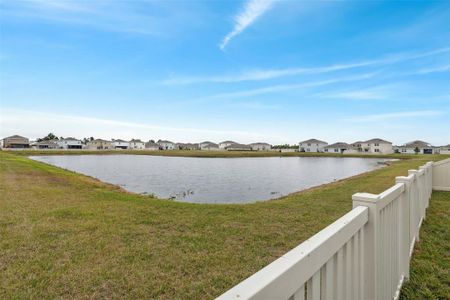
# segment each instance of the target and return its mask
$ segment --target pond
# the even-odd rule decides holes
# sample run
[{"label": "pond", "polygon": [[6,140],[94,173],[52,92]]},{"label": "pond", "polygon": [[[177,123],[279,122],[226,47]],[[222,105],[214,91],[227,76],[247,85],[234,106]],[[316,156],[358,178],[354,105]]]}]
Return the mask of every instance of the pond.
[{"label": "pond", "polygon": [[225,158],[199,158],[134,155],[71,155],[55,156],[33,156],[32,159],[97,178],[102,181],[120,186],[126,190],[137,193],[153,195],[159,198],[169,198],[181,201],[199,203],[245,203],[273,199],[312,187],[356,175],[382,167],[386,159],[364,158],[304,157]]}]

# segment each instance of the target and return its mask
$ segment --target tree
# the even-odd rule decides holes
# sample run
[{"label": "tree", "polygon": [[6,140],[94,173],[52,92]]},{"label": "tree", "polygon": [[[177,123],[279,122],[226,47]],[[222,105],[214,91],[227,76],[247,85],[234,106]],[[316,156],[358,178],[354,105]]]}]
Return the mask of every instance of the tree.
[{"label": "tree", "polygon": [[53,140],[58,140],[58,137],[52,133],[49,133],[48,135],[43,138],[38,138],[37,141],[39,142]]},{"label": "tree", "polygon": [[415,147],[414,151],[416,155],[419,154],[420,150],[418,147]]}]

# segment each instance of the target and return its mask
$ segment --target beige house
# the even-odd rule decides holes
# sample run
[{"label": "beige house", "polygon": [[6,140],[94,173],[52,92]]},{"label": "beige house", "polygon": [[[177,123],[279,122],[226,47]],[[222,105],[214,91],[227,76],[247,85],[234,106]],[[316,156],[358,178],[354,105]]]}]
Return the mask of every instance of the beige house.
[{"label": "beige house", "polygon": [[199,144],[191,143],[177,143],[176,146],[177,149],[182,150],[199,150]]},{"label": "beige house", "polygon": [[23,148],[29,148],[30,146],[29,139],[25,137],[17,135],[12,135],[14,136],[5,137],[7,138],[2,139],[2,148],[14,148],[18,149]]},{"label": "beige house", "polygon": [[394,152],[393,147],[391,142],[379,138],[375,138],[365,141],[359,141],[352,144],[353,147],[357,149],[358,152],[366,153],[371,154],[390,154]]},{"label": "beige house", "polygon": [[97,139],[87,142],[87,149],[92,150],[109,150],[113,149],[111,140],[109,141],[101,139]]},{"label": "beige house", "polygon": [[266,143],[265,143],[259,142],[261,143],[255,143],[249,144],[249,145],[253,151],[270,151],[272,147],[270,144]]},{"label": "beige house", "polygon": [[199,144],[200,150],[215,151],[220,150],[219,145],[215,143],[207,141]]},{"label": "beige house", "polygon": [[342,142],[338,142],[324,147],[324,152],[330,153],[345,154],[349,154],[358,153],[358,149],[349,144]]},{"label": "beige house", "polygon": [[50,140],[46,141],[36,142],[32,147],[36,149],[59,149],[59,145],[54,141],[56,140]]},{"label": "beige house", "polygon": [[158,144],[151,141],[150,141],[146,143],[145,144],[145,148],[146,150],[155,151],[160,149],[160,146]]},{"label": "beige house", "polygon": [[252,150],[251,146],[242,144],[235,143],[230,145],[224,148],[228,151],[250,151]]}]

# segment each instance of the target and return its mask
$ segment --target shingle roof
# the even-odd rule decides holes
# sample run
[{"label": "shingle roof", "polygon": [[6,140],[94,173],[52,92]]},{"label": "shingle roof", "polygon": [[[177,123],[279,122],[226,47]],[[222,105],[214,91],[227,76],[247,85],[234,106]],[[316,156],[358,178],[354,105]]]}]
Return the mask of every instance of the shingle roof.
[{"label": "shingle roof", "polygon": [[426,147],[432,147],[431,144],[428,143],[423,141],[417,140],[405,144],[404,147],[413,148],[417,147],[421,148]]},{"label": "shingle roof", "polygon": [[391,142],[378,138],[375,138],[365,141],[365,143],[387,143],[392,144]]},{"label": "shingle roof", "polygon": [[112,142],[127,142],[127,141],[119,139],[116,139],[112,140]]},{"label": "shingle roof", "polygon": [[231,141],[227,140],[229,141],[224,141],[219,144],[228,143],[237,144],[239,144],[233,141]]},{"label": "shingle roof", "polygon": [[3,139],[15,138],[19,138],[26,139],[28,138],[18,135],[14,135],[10,136]]},{"label": "shingle roof", "polygon": [[173,142],[166,140],[158,140],[157,144],[158,143],[170,143],[175,144]]},{"label": "shingle roof", "polygon": [[334,148],[346,149],[350,149],[354,148],[350,145],[344,142],[339,142],[332,144],[324,147],[327,148]]},{"label": "shingle roof", "polygon": [[268,146],[272,146],[270,144],[263,142],[258,142],[249,144],[251,146],[261,145]]},{"label": "shingle roof", "polygon": [[251,149],[251,146],[243,144],[234,143],[226,147],[226,149],[233,148],[238,148]]},{"label": "shingle roof", "polygon": [[327,142],[316,139],[310,139],[308,140],[302,141],[299,143],[322,143],[327,144]]},{"label": "shingle roof", "polygon": [[139,139],[131,139],[130,142],[133,142],[138,143],[136,142],[140,143],[144,143]]}]

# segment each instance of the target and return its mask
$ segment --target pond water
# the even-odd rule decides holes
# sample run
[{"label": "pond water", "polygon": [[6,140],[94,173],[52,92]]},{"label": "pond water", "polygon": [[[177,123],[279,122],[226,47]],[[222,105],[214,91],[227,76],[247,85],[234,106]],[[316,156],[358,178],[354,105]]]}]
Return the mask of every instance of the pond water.
[{"label": "pond water", "polygon": [[68,155],[64,156],[33,156],[32,159],[97,178],[102,181],[117,185],[129,191],[142,194],[151,194],[159,198],[171,198],[181,201],[199,203],[246,203],[277,198],[291,193],[359,174],[382,167],[386,159],[364,158],[300,157],[229,158],[195,158],[137,155]]}]

